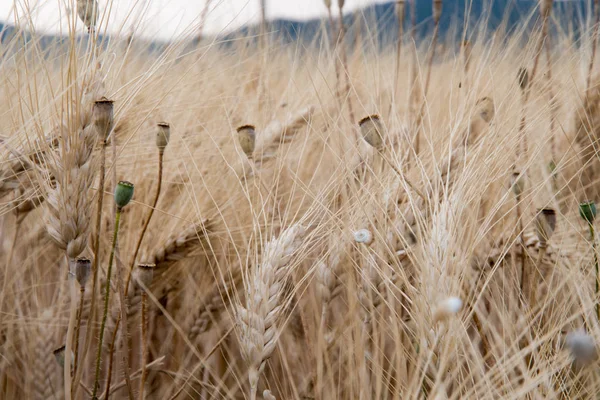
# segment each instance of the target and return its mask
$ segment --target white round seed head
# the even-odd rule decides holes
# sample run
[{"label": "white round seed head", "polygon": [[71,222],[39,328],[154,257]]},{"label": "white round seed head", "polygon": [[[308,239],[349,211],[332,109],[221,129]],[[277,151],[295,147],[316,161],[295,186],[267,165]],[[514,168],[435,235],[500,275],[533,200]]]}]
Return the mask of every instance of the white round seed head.
[{"label": "white round seed head", "polygon": [[371,232],[367,229],[361,229],[359,230],[354,232],[354,238],[355,242],[360,243],[367,245],[371,244],[373,241],[373,236]]},{"label": "white round seed head", "polygon": [[462,308],[463,303],[461,299],[457,297],[449,297],[441,302],[437,307],[434,313],[433,317],[434,323],[444,321],[448,319],[452,316],[457,314]]},{"label": "white round seed head", "polygon": [[568,333],[565,343],[573,358],[577,362],[583,364],[587,364],[596,359],[597,355],[596,347],[593,338],[582,329]]}]

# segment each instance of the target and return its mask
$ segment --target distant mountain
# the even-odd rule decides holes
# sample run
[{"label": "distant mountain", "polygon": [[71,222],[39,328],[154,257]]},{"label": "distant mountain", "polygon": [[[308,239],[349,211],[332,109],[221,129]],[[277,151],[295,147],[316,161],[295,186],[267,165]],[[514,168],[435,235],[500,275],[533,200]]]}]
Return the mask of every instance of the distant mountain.
[{"label": "distant mountain", "polygon": [[[530,28],[539,14],[536,10],[538,0],[446,0],[440,22],[440,32],[443,37],[461,39],[464,30],[468,37],[483,31],[491,32],[501,28],[511,31]],[[364,37],[366,33],[381,46],[397,38],[398,27],[393,2],[374,5],[345,15],[345,22],[349,28],[348,40],[353,41],[358,32]],[[323,29],[328,29],[327,21],[316,19],[305,21],[298,21],[283,19],[276,19],[269,22],[269,31],[283,42],[292,42],[298,40],[309,42],[322,39]],[[591,0],[554,0],[554,20],[559,22],[561,27],[577,34],[591,13]],[[422,37],[433,29],[432,14],[432,0],[416,0],[417,36]],[[258,26],[247,26],[223,36],[221,43],[230,43],[232,39],[258,33]],[[0,41],[5,42],[17,32],[13,26],[0,24]],[[42,44],[58,40],[57,36],[48,35],[41,39]],[[405,27],[409,26],[411,8],[407,1]],[[163,45],[156,42],[154,48],[159,48]],[[360,23],[361,30],[353,29]]]}]

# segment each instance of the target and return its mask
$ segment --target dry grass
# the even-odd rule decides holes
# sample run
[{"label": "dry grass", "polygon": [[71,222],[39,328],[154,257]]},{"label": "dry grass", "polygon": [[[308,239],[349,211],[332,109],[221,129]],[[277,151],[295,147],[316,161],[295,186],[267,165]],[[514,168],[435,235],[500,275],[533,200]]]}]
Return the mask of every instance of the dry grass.
[{"label": "dry grass", "polygon": [[[600,199],[600,81],[587,76],[593,28],[577,47],[567,33],[552,37],[551,79],[544,78],[543,63],[521,91],[517,77],[520,67],[531,69],[543,50],[541,37],[517,32],[502,40],[471,36],[462,49],[448,43],[431,50],[426,40],[414,53],[409,44],[380,51],[375,48],[376,27],[369,27],[360,52],[334,50],[328,38],[309,46],[271,42],[265,50],[243,37],[222,48],[205,38],[198,44],[174,42],[158,53],[132,38],[97,45],[72,39],[41,52],[35,41],[24,44],[17,38],[0,45],[0,133],[0,399],[69,397],[89,399],[93,384],[104,293],[109,280],[110,301],[101,359],[98,398],[144,397],[161,399],[214,398],[240,399],[549,398],[593,398],[600,389],[595,343],[600,339],[594,271],[594,250],[587,223],[579,216],[578,203]],[[115,218],[112,192],[119,179],[135,183],[134,200],[122,210],[117,247],[111,241]],[[78,256],[92,259],[99,269],[84,291],[73,293],[67,269]],[[114,101],[114,125],[107,142],[94,131],[93,103],[103,97]],[[378,115],[376,150],[363,140],[357,123],[349,118]],[[53,350],[65,345],[78,355],[76,374],[54,362]],[[538,209],[553,209],[558,217],[552,236],[539,225]],[[155,264],[150,281],[128,280],[131,267],[138,264]],[[156,147],[156,124],[164,120],[172,126],[168,146]],[[240,146],[236,127],[254,124],[257,138]],[[86,37],[102,29],[86,29],[80,22],[71,29]],[[112,280],[106,276],[112,248],[115,252]],[[100,160],[105,159],[104,191],[100,191]],[[513,193],[514,173],[519,175],[519,197]],[[79,338],[67,340],[67,332],[78,332]],[[418,132],[420,151],[411,146]],[[429,55],[436,54],[429,70]]]}]

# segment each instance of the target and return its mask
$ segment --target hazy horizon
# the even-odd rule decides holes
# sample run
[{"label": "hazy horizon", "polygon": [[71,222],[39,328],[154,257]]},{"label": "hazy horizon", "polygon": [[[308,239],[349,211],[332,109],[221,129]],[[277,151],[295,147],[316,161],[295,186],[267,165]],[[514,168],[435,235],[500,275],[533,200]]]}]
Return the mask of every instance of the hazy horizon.
[{"label": "hazy horizon", "polygon": [[[197,31],[201,13],[207,1],[179,0],[153,0],[141,1],[113,0],[99,0],[101,13],[110,10],[109,20],[110,24],[103,23],[101,30],[114,34],[134,32],[141,36],[162,39],[169,39],[182,35],[188,35]],[[68,32],[68,13],[75,8],[75,0],[66,1],[52,0],[34,0],[30,2],[19,1],[11,2],[0,2],[0,20],[28,28],[32,25],[36,31],[59,34]],[[216,33],[232,30],[249,23],[256,23],[259,19],[259,0],[212,0],[204,29],[204,33]],[[267,15],[269,19],[282,18],[304,20],[326,16],[326,9],[322,0],[267,0]],[[391,0],[346,0],[345,11],[365,7],[373,4],[389,2]],[[133,24],[132,21],[139,20],[138,16],[143,16],[141,24]],[[333,0],[334,12],[337,12],[337,1]],[[77,21],[78,29],[84,30],[81,22]],[[29,14],[27,18],[21,16]]]}]

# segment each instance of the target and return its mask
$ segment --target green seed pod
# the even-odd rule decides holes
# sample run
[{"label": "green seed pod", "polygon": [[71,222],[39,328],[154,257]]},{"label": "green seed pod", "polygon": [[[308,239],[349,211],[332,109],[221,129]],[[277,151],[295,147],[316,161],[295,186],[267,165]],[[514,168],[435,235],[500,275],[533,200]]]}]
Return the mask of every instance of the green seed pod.
[{"label": "green seed pod", "polygon": [[554,209],[547,208],[539,210],[536,218],[536,232],[541,245],[545,246],[552,236],[555,230],[557,221],[556,212]]},{"label": "green seed pod", "polygon": [[92,118],[93,123],[97,130],[99,136],[102,141],[106,141],[109,135],[113,128],[114,124],[114,102],[103,97],[101,100],[95,102],[93,107]]},{"label": "green seed pod", "polygon": [[156,145],[159,151],[159,153],[163,154],[169,142],[170,138],[170,125],[165,122],[161,122],[157,124],[158,129],[156,136]]},{"label": "green seed pod", "polygon": [[152,284],[154,268],[157,266],[154,264],[138,264],[136,271],[136,281],[142,283],[147,289]]},{"label": "green seed pod", "polygon": [[527,69],[523,67],[520,67],[518,71],[517,76],[518,83],[520,87],[523,91],[528,87],[529,83],[529,74]]},{"label": "green seed pod", "polygon": [[595,202],[591,201],[587,201],[589,202],[584,202],[580,203],[579,207],[579,211],[580,215],[587,223],[591,225],[594,221],[597,213],[597,210]]},{"label": "green seed pod", "polygon": [[131,200],[133,196],[134,192],[134,186],[132,183],[125,181],[120,181],[117,185],[114,194],[114,198],[118,208],[121,209],[127,205]]},{"label": "green seed pod", "polygon": [[372,115],[364,118],[359,121],[359,125],[362,137],[367,143],[379,151],[383,149],[384,145],[383,136],[383,128],[380,119],[378,115]]},{"label": "green seed pod", "polygon": [[255,127],[252,125],[244,125],[237,128],[238,140],[243,151],[249,159],[251,159],[255,148],[255,137],[256,139]]},{"label": "green seed pod", "polygon": [[76,260],[75,273],[76,278],[81,287],[85,286],[90,276],[91,268],[91,261],[86,258],[80,258]]}]

